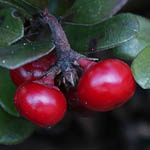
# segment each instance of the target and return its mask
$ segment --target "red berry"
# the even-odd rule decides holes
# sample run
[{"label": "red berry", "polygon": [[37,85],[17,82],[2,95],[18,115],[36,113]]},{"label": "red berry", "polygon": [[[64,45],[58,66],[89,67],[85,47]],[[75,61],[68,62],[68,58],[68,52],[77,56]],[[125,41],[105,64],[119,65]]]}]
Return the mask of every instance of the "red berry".
[{"label": "red berry", "polygon": [[56,62],[56,58],[50,54],[47,55],[37,60],[20,67],[16,69],[12,70],[10,70],[10,75],[13,81],[16,85],[17,86],[21,85],[23,83],[26,81],[31,81],[36,80],[41,78],[42,76],[43,71],[45,71]]},{"label": "red berry", "polygon": [[90,66],[91,68],[91,66],[96,64],[96,62],[86,59],[78,59],[77,61],[79,65],[80,63],[80,65],[84,70],[85,72]]},{"label": "red berry", "polygon": [[122,61],[115,59],[106,59],[108,60],[101,61],[95,65],[94,65],[87,69],[87,70],[82,77],[79,83],[77,91],[78,91],[78,95],[82,103],[88,108],[95,111],[108,111],[121,106],[122,105],[132,97],[135,91],[135,82],[131,72],[130,68],[127,64]]},{"label": "red berry", "polygon": [[23,116],[27,119],[36,124],[43,127],[47,127],[52,126],[59,122],[63,117],[66,111],[66,107],[67,107],[65,98],[63,94],[57,88],[53,87],[50,88],[44,85],[38,83],[34,81],[30,82],[26,82],[19,87],[16,92],[15,95],[14,101],[16,108],[20,113]]},{"label": "red berry", "polygon": [[92,113],[93,115],[93,112],[85,107],[81,102],[78,96],[78,94],[76,90],[71,88],[69,91],[70,92],[65,93],[65,96],[66,98],[71,112],[75,113],[83,117],[89,117]]}]

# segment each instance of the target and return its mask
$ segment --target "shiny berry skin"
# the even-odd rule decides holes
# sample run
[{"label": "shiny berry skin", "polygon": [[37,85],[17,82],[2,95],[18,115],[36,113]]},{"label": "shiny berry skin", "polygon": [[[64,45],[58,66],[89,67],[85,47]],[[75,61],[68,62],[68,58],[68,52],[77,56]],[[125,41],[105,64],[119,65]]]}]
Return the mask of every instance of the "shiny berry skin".
[{"label": "shiny berry skin", "polygon": [[15,94],[14,101],[16,108],[21,115],[32,122],[42,127],[49,127],[54,125],[59,122],[63,118],[66,111],[66,108],[67,106],[65,98],[61,91],[55,87],[51,87],[51,88],[44,85],[36,82],[34,81],[26,82],[20,86],[19,87],[16,92]]},{"label": "shiny berry skin", "polygon": [[104,112],[105,111],[109,111],[121,106],[129,100],[134,94],[136,85],[129,66],[125,63],[122,61],[115,59],[106,59],[108,60],[101,61],[87,69],[82,77],[79,82],[77,90],[78,91],[78,95],[81,101],[84,105],[86,107],[92,110]]},{"label": "shiny berry skin", "polygon": [[56,58],[50,54],[47,55],[37,60],[22,66],[16,69],[10,70],[10,75],[12,79],[16,86],[18,86],[25,82],[26,81],[31,81],[36,80],[41,78],[42,76],[43,71],[45,71],[56,62]]}]

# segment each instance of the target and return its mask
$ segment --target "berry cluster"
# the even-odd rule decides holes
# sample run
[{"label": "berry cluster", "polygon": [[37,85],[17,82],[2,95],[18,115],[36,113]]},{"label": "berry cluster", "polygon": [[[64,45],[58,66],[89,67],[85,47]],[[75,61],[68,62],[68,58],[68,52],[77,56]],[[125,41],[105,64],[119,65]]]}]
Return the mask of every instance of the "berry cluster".
[{"label": "berry cluster", "polygon": [[70,90],[63,90],[68,92],[63,92],[54,84],[54,80],[55,76],[48,74],[44,75],[43,71],[44,72],[48,70],[56,61],[56,58],[50,54],[36,61],[32,62],[14,70],[10,70],[10,74],[13,81],[18,87],[18,88],[15,94],[14,101],[16,108],[20,113],[24,117],[34,123],[38,125],[43,127],[47,127],[52,126],[59,122],[63,117],[67,109],[67,103],[71,106],[72,110],[76,110],[81,112],[89,110],[90,111],[98,111],[100,112],[109,111],[121,106],[129,100],[133,95],[135,91],[135,82],[131,72],[130,68],[127,64],[122,61],[115,59],[109,59],[98,62],[90,61],[86,59],[78,59],[78,63],[82,72],[81,77],[76,88],[70,88]]}]

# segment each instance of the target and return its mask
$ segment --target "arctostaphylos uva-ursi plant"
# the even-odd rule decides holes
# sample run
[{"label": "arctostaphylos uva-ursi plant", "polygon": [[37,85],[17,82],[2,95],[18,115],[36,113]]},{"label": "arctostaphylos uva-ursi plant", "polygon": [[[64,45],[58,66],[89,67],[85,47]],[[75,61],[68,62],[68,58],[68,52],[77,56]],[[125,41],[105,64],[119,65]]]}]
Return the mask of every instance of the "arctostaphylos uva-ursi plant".
[{"label": "arctostaphylos uva-ursi plant", "polygon": [[[0,144],[16,144],[23,141],[32,134],[36,126],[47,128],[54,126],[62,120],[68,110],[76,113],[76,115],[84,116],[84,113],[112,111],[126,103],[134,95],[136,88],[136,83],[143,89],[150,89],[150,45],[150,21],[143,17],[129,13],[122,13],[115,15],[127,2],[127,0],[35,0],[0,0],[0,92]],[[108,55],[104,60],[100,54],[105,51]],[[113,54],[113,58],[109,57],[109,53]]]}]

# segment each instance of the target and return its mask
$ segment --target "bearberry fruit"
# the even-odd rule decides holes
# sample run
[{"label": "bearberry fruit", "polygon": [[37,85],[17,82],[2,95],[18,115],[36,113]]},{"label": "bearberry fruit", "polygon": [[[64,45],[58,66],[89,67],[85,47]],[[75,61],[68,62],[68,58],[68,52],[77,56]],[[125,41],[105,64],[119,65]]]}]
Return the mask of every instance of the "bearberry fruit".
[{"label": "bearberry fruit", "polygon": [[14,101],[16,108],[21,115],[32,122],[40,126],[45,127],[49,127],[54,125],[60,121],[63,117],[66,111],[66,107],[67,107],[65,98],[61,91],[57,88],[53,86],[52,87],[48,87],[35,81],[29,81],[31,82],[26,82],[20,86],[19,87],[16,92],[15,94]]},{"label": "bearberry fruit", "polygon": [[68,103],[68,106],[71,112],[76,114],[82,117],[88,117],[92,115],[93,113],[94,112],[90,110],[85,107],[80,100],[78,96],[78,94],[76,90],[77,89],[71,88],[70,87],[69,91],[64,93]]},{"label": "bearberry fruit", "polygon": [[16,69],[10,70],[10,75],[12,79],[16,86],[19,86],[20,85],[26,81],[31,81],[39,79],[43,76],[43,71],[45,71],[56,62],[56,58],[50,54],[47,55],[37,60],[22,66]]},{"label": "bearberry fruit", "polygon": [[129,100],[133,95],[135,91],[135,82],[131,72],[130,68],[127,64],[122,61],[115,59],[106,59],[108,60],[101,61],[87,69],[80,80],[78,85],[78,89],[77,89],[80,100],[84,105],[86,107],[92,110],[97,111],[109,111],[114,109],[115,108],[119,107]]},{"label": "bearberry fruit", "polygon": [[78,63],[84,70],[85,71],[92,66],[96,64],[96,62],[94,61],[89,60],[85,59],[78,59],[77,63],[78,61]]}]

